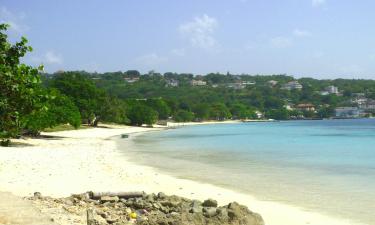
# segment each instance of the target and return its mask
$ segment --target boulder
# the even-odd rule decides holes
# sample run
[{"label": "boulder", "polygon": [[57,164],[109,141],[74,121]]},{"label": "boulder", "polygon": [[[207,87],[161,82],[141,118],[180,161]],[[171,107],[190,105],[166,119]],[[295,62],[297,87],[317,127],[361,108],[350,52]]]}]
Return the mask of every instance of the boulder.
[{"label": "boulder", "polygon": [[202,204],[203,207],[217,207],[218,205],[217,201],[212,199],[209,199],[205,200]]}]

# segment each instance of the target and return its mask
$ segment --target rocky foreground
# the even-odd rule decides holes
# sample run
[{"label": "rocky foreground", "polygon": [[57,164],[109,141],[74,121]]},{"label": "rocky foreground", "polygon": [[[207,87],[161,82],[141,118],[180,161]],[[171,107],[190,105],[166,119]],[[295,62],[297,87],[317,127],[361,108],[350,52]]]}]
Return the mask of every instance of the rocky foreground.
[{"label": "rocky foreground", "polygon": [[204,201],[192,200],[176,196],[168,196],[162,193],[154,194],[137,193],[123,194],[110,193],[98,195],[91,192],[75,195],[64,198],[58,198],[44,197],[39,193],[35,193],[34,197],[26,198],[31,201],[35,207],[51,217],[51,222],[58,224],[73,224],[104,225],[108,224],[121,225],[139,224],[144,225],[237,225],[264,225],[264,221],[260,215],[251,211],[247,207],[234,202],[224,206],[218,206],[217,201],[210,199]]}]

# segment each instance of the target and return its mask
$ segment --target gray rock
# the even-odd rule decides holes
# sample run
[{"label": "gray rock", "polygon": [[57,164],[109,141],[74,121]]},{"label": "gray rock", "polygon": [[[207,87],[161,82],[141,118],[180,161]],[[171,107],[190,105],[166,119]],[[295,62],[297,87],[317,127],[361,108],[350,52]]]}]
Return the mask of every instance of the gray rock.
[{"label": "gray rock", "polygon": [[163,199],[167,197],[163,192],[159,192],[158,194],[158,198],[161,199]]},{"label": "gray rock", "polygon": [[40,192],[34,192],[33,196],[34,196],[35,199],[40,199],[42,196]]},{"label": "gray rock", "polygon": [[207,207],[217,207],[218,205],[217,201],[212,199],[209,199],[205,200],[202,204],[202,206]]},{"label": "gray rock", "polygon": [[204,209],[203,207],[204,216],[209,217],[213,217],[217,215],[217,209],[214,207],[205,207]]}]

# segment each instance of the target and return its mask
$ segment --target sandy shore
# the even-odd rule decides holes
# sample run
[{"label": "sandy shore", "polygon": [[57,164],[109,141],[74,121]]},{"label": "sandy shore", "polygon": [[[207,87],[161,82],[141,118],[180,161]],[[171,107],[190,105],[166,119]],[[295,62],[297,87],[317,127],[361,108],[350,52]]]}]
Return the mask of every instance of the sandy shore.
[{"label": "sandy shore", "polygon": [[163,192],[201,200],[211,197],[217,199],[220,204],[236,201],[247,206],[252,210],[261,214],[267,225],[301,225],[305,224],[316,225],[354,225],[355,223],[342,219],[338,219],[308,211],[292,206],[271,202],[260,201],[249,195],[238,193],[222,188],[189,180],[179,179],[161,173],[150,167],[142,166],[128,160],[124,152],[127,146],[123,146],[121,153],[116,146],[116,142],[110,138],[124,133],[133,134],[139,132],[155,131],[162,128],[145,128],[119,126],[111,128],[98,128],[50,133],[56,138],[42,139],[31,139],[19,141],[18,147],[0,148],[0,191],[8,191],[19,196],[28,196],[38,191],[45,195],[56,197],[68,196],[73,193],[80,193],[88,191],[130,191]]}]

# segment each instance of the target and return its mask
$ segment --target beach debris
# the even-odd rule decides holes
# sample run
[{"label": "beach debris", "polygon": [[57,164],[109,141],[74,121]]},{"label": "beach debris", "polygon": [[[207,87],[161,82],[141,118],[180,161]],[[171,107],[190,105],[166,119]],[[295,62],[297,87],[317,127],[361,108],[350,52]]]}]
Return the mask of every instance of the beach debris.
[{"label": "beach debris", "polygon": [[104,196],[111,197],[113,197],[117,196],[119,198],[127,199],[130,198],[136,198],[143,197],[145,194],[145,192],[87,192],[89,197],[93,199],[99,199]]},{"label": "beach debris", "polygon": [[78,219],[80,215],[86,219],[79,223],[74,223],[85,225],[105,225],[109,224],[118,225],[128,225],[132,224],[149,225],[191,225],[189,224],[199,225],[264,225],[264,221],[260,215],[249,210],[247,207],[234,202],[224,206],[219,206],[216,200],[212,199],[208,199],[202,202],[197,200],[192,200],[174,195],[169,196],[161,192],[157,194],[147,194],[143,192],[89,192],[81,194],[77,194],[64,198],[57,198],[45,197],[40,194],[27,198],[33,202],[35,206],[41,210],[51,210],[55,207],[56,213],[50,213],[57,222],[61,216],[61,208],[66,217],[72,217],[74,221],[82,221]]}]

